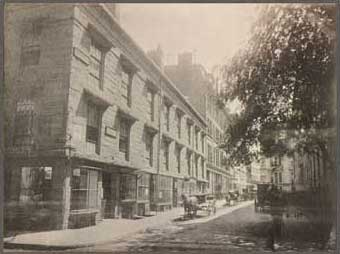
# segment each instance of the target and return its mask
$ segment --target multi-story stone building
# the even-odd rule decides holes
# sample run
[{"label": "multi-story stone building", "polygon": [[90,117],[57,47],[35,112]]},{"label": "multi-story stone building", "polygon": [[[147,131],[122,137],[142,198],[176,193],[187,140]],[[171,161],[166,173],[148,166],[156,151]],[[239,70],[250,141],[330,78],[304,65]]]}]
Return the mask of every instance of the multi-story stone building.
[{"label": "multi-story stone building", "polygon": [[218,197],[222,197],[231,187],[231,176],[229,170],[226,166],[226,160],[225,151],[219,147],[224,140],[224,131],[226,130],[228,122],[228,115],[225,107],[218,98],[218,92],[216,88],[216,81],[211,74],[206,71],[202,65],[193,62],[193,54],[186,52],[188,53],[183,53],[178,56],[178,61],[176,65],[169,65],[165,66],[165,71],[183,93],[205,119],[208,125],[207,130],[206,148],[207,160],[207,181],[208,179],[207,191],[214,194]]},{"label": "multi-story stone building", "polygon": [[94,224],[103,218],[130,218],[136,215],[146,215],[150,210],[161,210],[179,205],[181,193],[197,192],[207,180],[205,150],[205,120],[161,70],[143,51],[119,25],[117,5],[111,4],[7,4],[5,20],[6,148],[5,166],[6,230],[14,225],[37,230],[50,229],[75,228]]}]

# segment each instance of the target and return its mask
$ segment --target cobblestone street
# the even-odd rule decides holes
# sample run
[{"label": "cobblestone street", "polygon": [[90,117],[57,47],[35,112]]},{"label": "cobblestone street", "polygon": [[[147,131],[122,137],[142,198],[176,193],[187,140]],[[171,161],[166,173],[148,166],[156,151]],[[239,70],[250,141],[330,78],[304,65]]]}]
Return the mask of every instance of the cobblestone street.
[{"label": "cobblestone street", "polygon": [[[198,251],[209,251],[209,253],[225,253],[226,250],[233,250],[233,253],[242,253],[249,250],[262,252],[273,251],[268,247],[269,233],[272,222],[271,216],[266,214],[254,213],[254,205],[251,205],[202,224],[189,224],[185,225],[175,222],[170,226],[156,229],[148,230],[142,234],[136,235],[127,239],[121,239],[111,244],[99,245],[91,248],[79,249],[82,251],[110,251],[122,253],[144,253],[183,252],[188,253]],[[320,252],[314,239],[313,230],[307,220],[302,218],[297,221],[284,219],[284,235],[278,243],[277,251],[307,251]],[[326,253],[326,250],[321,253]]]}]

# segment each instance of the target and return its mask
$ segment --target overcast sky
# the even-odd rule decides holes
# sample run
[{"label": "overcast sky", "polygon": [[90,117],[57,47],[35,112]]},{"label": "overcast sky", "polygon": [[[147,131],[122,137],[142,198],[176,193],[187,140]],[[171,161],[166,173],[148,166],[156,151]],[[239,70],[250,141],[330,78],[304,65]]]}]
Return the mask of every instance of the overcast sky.
[{"label": "overcast sky", "polygon": [[121,12],[121,24],[134,39],[145,51],[156,48],[160,43],[165,55],[165,62],[170,63],[175,63],[177,54],[181,52],[188,51],[195,52],[195,56],[196,62],[203,64],[209,71],[215,65],[223,62],[223,58],[232,56],[244,41],[249,32],[250,26],[254,19],[256,12],[255,4],[120,4]]}]

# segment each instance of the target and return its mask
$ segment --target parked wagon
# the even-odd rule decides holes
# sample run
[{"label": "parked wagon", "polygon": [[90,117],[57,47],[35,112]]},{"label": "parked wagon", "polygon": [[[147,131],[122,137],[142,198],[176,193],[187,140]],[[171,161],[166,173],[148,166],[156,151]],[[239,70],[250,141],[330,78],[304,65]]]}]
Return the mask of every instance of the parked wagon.
[{"label": "parked wagon", "polygon": [[226,196],[226,203],[228,206],[232,206],[235,205],[239,198],[239,192],[237,191],[229,191],[227,195]]},{"label": "parked wagon", "polygon": [[183,205],[184,203],[185,216],[188,216],[192,218],[196,217],[197,213],[198,210],[207,211],[209,215],[217,213],[216,212],[216,200],[214,196],[209,194],[196,194],[188,196],[189,195],[183,194],[182,193]]},{"label": "parked wagon", "polygon": [[202,202],[199,202],[199,210],[205,211],[208,212],[208,215],[215,214],[217,209],[216,206],[216,200],[214,196],[214,195],[207,194],[204,194],[200,195],[200,201]]}]

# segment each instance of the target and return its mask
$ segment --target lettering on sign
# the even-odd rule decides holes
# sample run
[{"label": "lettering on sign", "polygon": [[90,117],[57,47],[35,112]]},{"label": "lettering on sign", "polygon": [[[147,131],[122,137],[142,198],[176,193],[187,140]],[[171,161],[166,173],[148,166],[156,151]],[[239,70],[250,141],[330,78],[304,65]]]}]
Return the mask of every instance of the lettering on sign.
[{"label": "lettering on sign", "polygon": [[105,131],[105,135],[113,138],[116,138],[116,134],[117,132],[114,128],[107,126],[106,125]]}]

